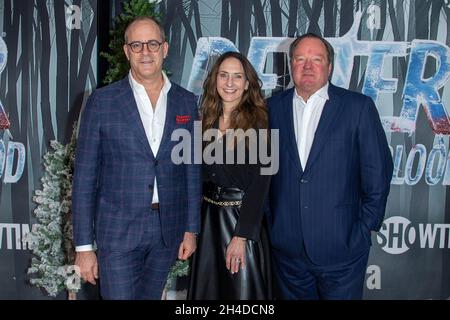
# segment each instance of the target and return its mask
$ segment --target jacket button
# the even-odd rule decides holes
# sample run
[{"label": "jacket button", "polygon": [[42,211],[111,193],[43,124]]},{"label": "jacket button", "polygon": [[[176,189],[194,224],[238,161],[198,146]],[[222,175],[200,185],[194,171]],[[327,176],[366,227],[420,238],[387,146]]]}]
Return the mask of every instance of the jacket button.
[{"label": "jacket button", "polygon": [[155,160],[154,163],[155,166],[158,166],[158,160]]}]

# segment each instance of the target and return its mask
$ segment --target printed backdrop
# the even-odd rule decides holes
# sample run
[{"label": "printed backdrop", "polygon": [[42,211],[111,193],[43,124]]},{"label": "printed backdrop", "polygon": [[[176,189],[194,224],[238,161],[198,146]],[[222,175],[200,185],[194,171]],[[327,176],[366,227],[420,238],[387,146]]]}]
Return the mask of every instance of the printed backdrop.
[{"label": "printed backdrop", "polygon": [[[309,32],[319,33],[327,38],[336,49],[332,83],[370,95],[376,103],[394,157],[394,169],[385,221],[380,232],[372,235],[373,245],[366,276],[365,299],[450,299],[450,197],[449,114],[450,94],[447,83],[450,75],[450,46],[449,1],[425,0],[300,0],[279,1],[257,0],[248,1],[230,0],[169,0],[160,2],[159,7],[170,46],[165,66],[171,73],[171,80],[182,85],[201,97],[202,84],[213,61],[220,53],[231,50],[243,52],[259,72],[266,97],[291,85],[287,50],[294,36]],[[35,204],[30,200],[34,190],[39,187],[42,174],[41,157],[47,151],[51,138],[66,142],[88,94],[101,83],[102,67],[97,78],[97,21],[101,20],[98,39],[105,36],[113,17],[121,12],[121,1],[109,1],[107,10],[97,10],[97,1],[0,0],[0,25],[4,29],[0,41],[0,194],[0,298],[15,298],[42,299],[46,295],[27,284],[25,271],[29,264],[30,252],[21,239],[35,221],[32,212]]]}]

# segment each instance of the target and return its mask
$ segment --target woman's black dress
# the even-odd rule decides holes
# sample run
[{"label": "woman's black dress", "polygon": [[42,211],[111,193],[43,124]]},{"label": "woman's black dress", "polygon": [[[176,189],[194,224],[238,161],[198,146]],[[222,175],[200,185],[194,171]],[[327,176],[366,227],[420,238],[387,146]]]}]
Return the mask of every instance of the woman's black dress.
[{"label": "woman's black dress", "polygon": [[[265,201],[270,181],[270,176],[260,174],[261,164],[248,164],[248,147],[246,151],[246,164],[237,164],[236,148],[226,149],[224,139],[218,141],[223,147],[224,152],[230,152],[234,154],[235,164],[203,164],[204,185],[203,194],[201,230],[197,240],[197,250],[193,256],[188,294],[188,299],[198,300],[203,299],[234,299],[238,300],[259,299],[272,299],[271,271],[268,236],[262,220]],[[234,235],[246,238],[246,268],[232,275],[226,268],[225,259],[227,247]],[[241,201],[241,205],[233,205],[233,201]]]}]

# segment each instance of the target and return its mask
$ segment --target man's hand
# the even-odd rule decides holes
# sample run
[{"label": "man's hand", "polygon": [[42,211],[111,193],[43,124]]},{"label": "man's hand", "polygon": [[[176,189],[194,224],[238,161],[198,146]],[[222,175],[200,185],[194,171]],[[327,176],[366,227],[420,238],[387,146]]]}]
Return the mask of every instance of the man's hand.
[{"label": "man's hand", "polygon": [[94,251],[83,251],[76,253],[75,265],[79,267],[81,276],[84,280],[94,285],[96,284],[95,279],[98,279],[98,268],[97,259],[96,255]]},{"label": "man's hand", "polygon": [[178,259],[182,260],[186,260],[187,259],[193,254],[196,249],[196,235],[193,233],[189,232],[185,232],[183,241],[181,242],[178,254]]}]

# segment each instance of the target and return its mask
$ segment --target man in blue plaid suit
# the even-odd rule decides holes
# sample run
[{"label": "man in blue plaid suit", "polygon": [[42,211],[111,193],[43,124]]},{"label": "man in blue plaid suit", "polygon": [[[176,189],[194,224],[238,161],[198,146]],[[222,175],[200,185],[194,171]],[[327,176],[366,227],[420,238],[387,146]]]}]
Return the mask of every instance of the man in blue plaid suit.
[{"label": "man in blue plaid suit", "polygon": [[[196,250],[195,234],[199,232],[199,218],[201,198],[201,178],[200,165],[186,164],[175,165],[171,160],[171,152],[177,141],[171,141],[171,133],[177,129],[185,129],[192,133],[198,114],[194,95],[168,80],[162,69],[163,60],[167,56],[168,48],[162,27],[153,18],[141,17],[131,22],[125,32],[124,50],[132,69],[127,77],[106,87],[96,90],[89,98],[81,119],[75,165],[73,191],[73,231],[77,254],[75,263],[80,269],[81,277],[94,285],[99,277],[101,296],[105,299],[160,299],[162,294],[169,270],[177,258],[186,259]],[[97,252],[93,247],[95,241]]]}]

